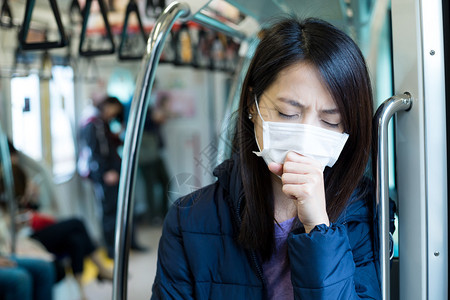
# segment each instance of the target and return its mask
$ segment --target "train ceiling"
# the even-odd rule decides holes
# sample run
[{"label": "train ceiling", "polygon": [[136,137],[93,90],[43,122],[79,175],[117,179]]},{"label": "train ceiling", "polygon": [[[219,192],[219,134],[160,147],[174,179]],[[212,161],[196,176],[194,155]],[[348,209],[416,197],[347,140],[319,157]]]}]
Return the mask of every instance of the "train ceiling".
[{"label": "train ceiling", "polygon": [[[148,35],[157,17],[172,0],[3,0],[0,18],[2,30],[12,26],[19,29],[19,40],[22,50],[32,50],[47,49],[67,46],[73,37],[81,39],[79,50],[80,56],[91,56],[114,53],[117,47],[121,49],[124,37],[124,32],[136,33],[144,37]],[[191,10],[191,15],[200,14],[219,21],[237,32],[242,33],[238,37],[242,39],[253,35],[264,22],[271,20],[274,16],[294,13],[302,17],[308,17],[312,16],[323,18],[346,30],[350,25],[355,26],[366,21],[359,17],[360,8],[360,1],[340,0],[273,0],[269,1],[253,0],[187,0]],[[85,51],[82,45],[86,36],[102,35],[101,42],[110,39],[109,44],[97,52]],[[122,42],[114,44],[114,37],[121,36]],[[370,6],[372,1],[361,1]],[[94,40],[91,44],[98,42]]]}]

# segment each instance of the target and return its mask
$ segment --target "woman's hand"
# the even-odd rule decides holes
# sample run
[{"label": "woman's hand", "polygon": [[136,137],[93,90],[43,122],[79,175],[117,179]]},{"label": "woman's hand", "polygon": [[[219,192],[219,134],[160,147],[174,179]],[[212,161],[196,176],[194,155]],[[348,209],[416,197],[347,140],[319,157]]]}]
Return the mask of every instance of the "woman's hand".
[{"label": "woman's hand", "polygon": [[306,232],[309,233],[316,225],[323,224],[329,225],[329,220],[327,215],[322,167],[318,161],[301,155],[291,151],[287,155],[283,165],[272,163],[269,164],[269,170],[275,174],[281,176],[282,184],[282,191],[295,202],[297,209],[298,217],[304,226]]}]

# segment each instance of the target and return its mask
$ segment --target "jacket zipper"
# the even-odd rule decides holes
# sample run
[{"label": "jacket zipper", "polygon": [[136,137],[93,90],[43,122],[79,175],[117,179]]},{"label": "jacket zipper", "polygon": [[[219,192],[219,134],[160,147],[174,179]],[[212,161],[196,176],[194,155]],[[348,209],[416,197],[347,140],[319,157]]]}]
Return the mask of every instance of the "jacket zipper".
[{"label": "jacket zipper", "polygon": [[259,277],[263,285],[264,290],[265,292],[266,287],[266,283],[264,278],[262,268],[259,262],[258,261],[256,254],[254,250],[253,249],[250,253],[250,254],[252,258],[253,263],[257,271]]}]

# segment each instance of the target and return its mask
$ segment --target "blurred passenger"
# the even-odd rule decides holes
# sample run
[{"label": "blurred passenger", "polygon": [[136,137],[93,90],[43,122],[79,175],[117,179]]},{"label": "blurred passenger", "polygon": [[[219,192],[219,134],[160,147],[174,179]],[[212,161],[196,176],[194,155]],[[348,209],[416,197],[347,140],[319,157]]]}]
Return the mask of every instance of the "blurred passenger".
[{"label": "blurred passenger", "polygon": [[[143,131],[142,140],[139,158],[139,166],[146,184],[147,203],[148,207],[146,217],[152,222],[158,223],[162,221],[168,211],[169,203],[168,191],[169,185],[169,180],[167,170],[162,155],[164,144],[161,129],[162,124],[168,119],[169,114],[166,108],[166,98],[162,96],[161,101],[157,102],[155,106],[148,109]],[[158,185],[160,188],[161,193],[157,193]],[[155,197],[159,194],[159,198]]]},{"label": "blurred passenger", "polygon": [[41,259],[29,258],[13,256],[9,257],[3,256],[0,253],[0,298],[6,300],[49,300],[53,299],[52,293],[54,281],[54,269],[52,263]]},{"label": "blurred passenger", "polygon": [[[112,281],[113,275],[112,268],[105,266],[96,246],[93,242],[88,234],[83,222],[77,218],[73,218],[65,220],[57,221],[37,213],[31,213],[30,220],[30,224],[35,230],[31,236],[31,238],[35,239],[45,246],[48,251],[54,254],[58,257],[64,259],[66,256],[70,258],[70,265],[74,276],[79,286],[82,299],[86,299],[82,282],[82,277],[84,269],[84,259],[89,258],[98,269],[97,279],[101,281],[105,280]],[[39,229],[39,225],[44,226]]]},{"label": "blurred passenger", "polygon": [[[28,184],[26,189],[27,197],[35,199],[34,204],[39,205],[39,210],[40,212],[52,215],[56,215],[59,211],[58,203],[52,176],[51,172],[42,164],[38,162],[24,153],[16,149],[11,141],[8,138],[8,145],[12,164],[19,166],[24,172],[31,184]],[[38,190],[33,188],[38,187]]]},{"label": "blurred passenger", "polygon": [[[5,201],[6,197],[0,197],[0,299],[9,300],[41,300],[52,299],[53,287],[56,278],[54,260],[53,256],[43,249],[38,243],[34,243],[30,240],[26,238],[16,238],[16,251],[12,256],[11,251],[12,241],[10,231],[11,221],[9,213],[7,209],[8,205]],[[0,196],[4,193],[3,179],[0,175]],[[20,186],[15,187],[16,193]],[[13,168],[13,174],[17,172]]]},{"label": "blurred passenger", "polygon": [[[119,136],[119,131],[113,133],[110,126],[115,120],[122,124],[124,117],[124,108],[120,101],[114,97],[108,97],[98,104],[98,113],[87,119],[80,127],[80,155],[78,164],[80,175],[89,179],[93,182],[97,200],[101,203],[102,211],[102,223],[103,233],[108,255],[110,258],[114,258],[115,230],[119,182],[121,163],[121,158],[119,154],[119,147],[122,146],[122,141]],[[132,238],[132,249],[139,250],[145,249],[136,243],[135,235],[133,229]]]},{"label": "blurred passenger", "polygon": [[104,240],[106,245],[108,256],[114,258],[114,244],[119,180],[121,164],[121,159],[118,152],[119,147],[122,143],[118,135],[111,132],[110,126],[110,122],[116,119],[122,123],[124,107],[116,97],[108,97],[98,104],[98,113],[90,117],[81,125],[80,132],[80,160],[85,162],[84,167],[81,167],[81,175],[90,179],[93,183],[97,200],[101,203],[102,213],[102,224]]},{"label": "blurred passenger", "polygon": [[[59,263],[55,266],[60,266],[64,257],[69,257],[72,271],[75,278],[79,286],[82,298],[85,299],[82,283],[82,276],[84,268],[84,260],[89,257],[98,269],[98,280],[112,280],[112,269],[105,266],[100,256],[96,246],[90,237],[83,222],[76,218],[71,218],[63,220],[58,220],[52,215],[40,213],[37,209],[39,205],[38,201],[39,197],[39,188],[29,181],[24,171],[14,162],[16,161],[13,157],[12,162],[14,186],[19,208],[19,213],[16,221],[19,221],[21,227],[28,226],[31,230],[30,237],[38,242],[46,248],[46,250],[55,255]],[[26,192],[31,189],[34,192]]]}]

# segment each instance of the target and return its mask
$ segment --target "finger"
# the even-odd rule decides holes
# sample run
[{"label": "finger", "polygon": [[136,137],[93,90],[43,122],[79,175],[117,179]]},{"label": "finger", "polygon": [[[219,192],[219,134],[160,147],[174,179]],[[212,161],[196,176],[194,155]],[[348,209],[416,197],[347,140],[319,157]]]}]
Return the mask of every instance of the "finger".
[{"label": "finger", "polygon": [[278,176],[281,176],[283,172],[283,165],[273,162],[272,162],[268,164],[268,166],[269,170],[274,174]]},{"label": "finger", "polygon": [[286,154],[285,161],[301,162],[305,163],[310,161],[312,159],[308,157],[300,154],[294,151],[290,151]]},{"label": "finger", "polygon": [[282,177],[281,175],[282,183],[285,184],[306,184],[310,182],[311,182],[311,176],[302,174],[288,173],[283,173]]},{"label": "finger", "polygon": [[307,174],[322,174],[322,170],[320,166],[315,165],[296,162],[288,161],[286,161],[283,166],[283,173]]},{"label": "finger", "polygon": [[314,159],[310,157],[299,154],[293,151],[291,151],[286,155],[285,162],[289,162],[289,161],[293,162],[302,163],[310,165],[313,165],[322,168],[321,163],[315,159]]}]

